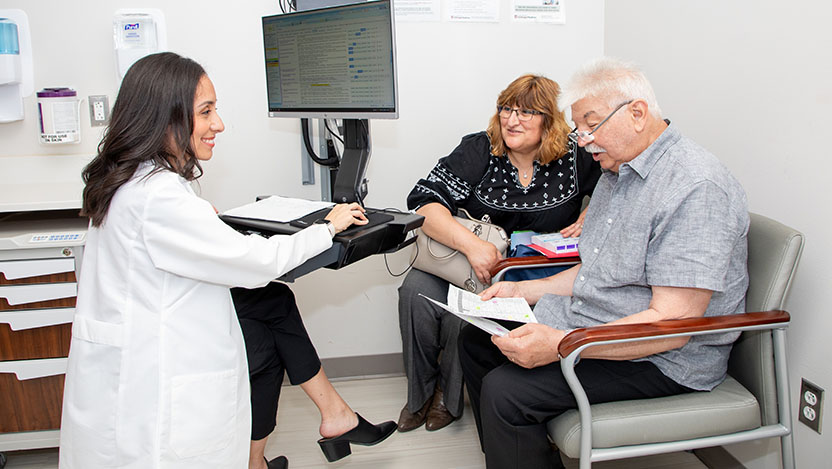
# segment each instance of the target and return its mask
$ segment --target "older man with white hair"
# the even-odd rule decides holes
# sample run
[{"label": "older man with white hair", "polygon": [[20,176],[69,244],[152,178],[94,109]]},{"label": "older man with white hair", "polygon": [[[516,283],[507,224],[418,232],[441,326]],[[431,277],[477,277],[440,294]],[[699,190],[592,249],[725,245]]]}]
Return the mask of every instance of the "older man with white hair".
[{"label": "older man with white hair", "polygon": [[[715,156],[689,139],[661,115],[652,87],[642,72],[630,64],[604,57],[587,65],[575,74],[562,96],[561,107],[570,106],[575,129],[569,138],[590,152],[604,170],[591,199],[580,242],[581,264],[552,277],[533,281],[497,283],[483,293],[482,297],[523,297],[532,305],[539,323],[520,326],[504,337],[491,337],[474,327],[466,327],[460,338],[460,357],[488,468],[562,468],[560,458],[547,439],[546,421],[577,405],[561,372],[557,347],[567,330],[605,324],[643,323],[669,319],[722,315],[743,312],[748,281],[746,264],[749,217],[743,188]],[[611,345],[589,349],[575,368],[591,403],[648,398],[712,389],[725,378],[730,349],[738,333],[728,333]]]}]

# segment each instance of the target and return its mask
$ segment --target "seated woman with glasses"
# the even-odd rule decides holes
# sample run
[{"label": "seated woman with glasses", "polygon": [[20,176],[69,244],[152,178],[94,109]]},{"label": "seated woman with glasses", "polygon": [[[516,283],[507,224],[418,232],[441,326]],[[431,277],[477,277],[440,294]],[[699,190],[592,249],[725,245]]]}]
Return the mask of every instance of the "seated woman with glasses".
[{"label": "seated woman with glasses", "polygon": [[[491,281],[489,271],[501,257],[495,246],[477,237],[453,219],[453,215],[462,207],[478,220],[485,215],[508,232],[523,230],[550,232],[560,230],[565,237],[580,235],[583,216],[581,209],[583,197],[591,194],[601,174],[600,166],[589,154],[569,140],[570,128],[556,105],[560,91],[557,83],[542,76],[525,75],[516,79],[499,95],[495,112],[486,131],[465,136],[451,154],[441,159],[426,178],[419,180],[407,198],[407,206],[425,217],[423,230],[426,235],[466,255],[480,281],[487,284]],[[399,289],[399,315],[408,388],[407,402],[399,417],[398,431],[409,431],[426,423],[427,431],[442,428],[461,416],[463,409],[463,377],[457,354],[457,337],[463,324],[461,320],[419,297],[419,293],[443,302],[447,299],[448,281],[413,268]]]}]

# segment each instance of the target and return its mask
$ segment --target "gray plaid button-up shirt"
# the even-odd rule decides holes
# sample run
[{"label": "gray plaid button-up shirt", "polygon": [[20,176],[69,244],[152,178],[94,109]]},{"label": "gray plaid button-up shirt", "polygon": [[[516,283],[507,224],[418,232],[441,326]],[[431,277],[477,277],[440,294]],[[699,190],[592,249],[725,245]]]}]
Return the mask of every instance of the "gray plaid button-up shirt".
[{"label": "gray plaid button-up shirt", "polygon": [[[652,294],[652,285],[708,289],[714,292],[705,315],[712,316],[744,312],[747,281],[747,234],[749,219],[745,194],[739,183],[713,154],[686,138],[671,124],[655,142],[636,158],[620,166],[619,173],[605,171],[592,196],[580,241],[581,266],[574,284],[572,297],[545,295],[533,309],[540,322],[564,330],[603,324],[648,309]],[[725,333],[692,337],[684,347],[643,358],[652,362],[667,376],[682,385],[699,390],[710,390],[724,379],[731,345],[739,333]]]}]

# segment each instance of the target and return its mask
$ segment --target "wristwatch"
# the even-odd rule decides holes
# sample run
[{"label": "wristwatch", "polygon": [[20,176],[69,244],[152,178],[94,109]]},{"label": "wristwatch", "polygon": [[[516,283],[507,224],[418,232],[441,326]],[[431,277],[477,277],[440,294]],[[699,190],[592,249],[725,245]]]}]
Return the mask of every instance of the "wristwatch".
[{"label": "wristwatch", "polygon": [[313,224],[319,224],[326,225],[330,234],[330,236],[334,238],[334,237],[336,233],[335,228],[331,221],[327,219],[323,218],[322,218],[315,220]]}]

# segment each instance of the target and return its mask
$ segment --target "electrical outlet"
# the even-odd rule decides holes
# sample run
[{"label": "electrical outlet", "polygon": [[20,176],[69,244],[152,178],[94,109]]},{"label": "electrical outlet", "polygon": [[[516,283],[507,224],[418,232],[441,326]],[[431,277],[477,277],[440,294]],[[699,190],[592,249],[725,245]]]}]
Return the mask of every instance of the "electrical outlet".
[{"label": "electrical outlet", "polygon": [[88,99],[90,111],[90,116],[91,126],[103,126],[109,123],[110,115],[109,117],[110,111],[108,103],[108,97],[105,95],[99,95],[95,96],[89,96]]},{"label": "electrical outlet", "polygon": [[821,434],[821,424],[823,397],[824,390],[805,379],[802,379],[800,392],[799,413],[799,421],[803,423],[818,433]]}]

